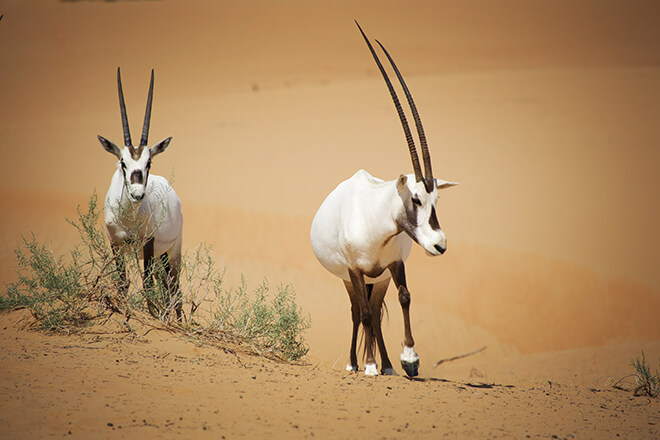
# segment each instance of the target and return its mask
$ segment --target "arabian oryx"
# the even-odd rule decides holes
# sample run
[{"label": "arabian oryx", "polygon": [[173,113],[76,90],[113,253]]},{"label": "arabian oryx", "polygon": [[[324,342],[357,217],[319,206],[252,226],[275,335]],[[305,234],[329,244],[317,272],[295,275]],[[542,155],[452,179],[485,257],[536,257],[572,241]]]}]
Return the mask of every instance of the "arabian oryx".
[{"label": "arabian oryx", "polygon": [[[163,282],[169,293],[170,301],[174,301],[177,317],[181,320],[182,308],[179,296],[179,275],[181,256],[183,217],[180,200],[167,179],[156,175],[150,175],[150,169],[153,158],[167,149],[173,138],[169,137],[148,148],[148,138],[152,106],[154,73],[152,69],[141,140],[137,148],[132,144],[119,67],[117,73],[118,92],[125,147],[123,149],[99,134],[98,138],[104,149],[118,158],[117,169],[113,175],[105,200],[104,215],[105,224],[116,259],[120,280],[119,290],[124,295],[128,288],[122,252],[123,245],[131,242],[141,244],[144,261],[143,276],[143,287],[147,292],[154,288],[154,257],[160,257],[164,265]],[[154,314],[153,305],[148,298],[149,311]]]},{"label": "arabian oryx", "polygon": [[353,326],[349,362],[346,368],[350,371],[358,371],[356,348],[358,330],[361,323],[364,329],[366,361],[365,375],[379,375],[375,359],[374,337],[378,346],[382,363],[381,374],[396,374],[388,357],[381,330],[382,306],[390,279],[394,279],[403,313],[404,325],[403,351],[400,358],[403,369],[410,377],[418,375],[419,356],[415,352],[409,317],[410,297],[406,282],[404,264],[414,241],[433,257],[446,252],[446,238],[437,220],[435,207],[439,190],[457,184],[433,178],[429,153],[421,121],[411,95],[396,65],[381,43],[376,40],[388,59],[406,95],[419,135],[425,171],[423,176],[411,131],[395,91],[373,47],[358,24],[359,29],[387,85],[404,129],[415,174],[401,175],[394,181],[383,181],[361,170],[335,188],[324,201],[315,216],[311,228],[311,244],[316,257],[326,269],[343,280],[350,298]]}]

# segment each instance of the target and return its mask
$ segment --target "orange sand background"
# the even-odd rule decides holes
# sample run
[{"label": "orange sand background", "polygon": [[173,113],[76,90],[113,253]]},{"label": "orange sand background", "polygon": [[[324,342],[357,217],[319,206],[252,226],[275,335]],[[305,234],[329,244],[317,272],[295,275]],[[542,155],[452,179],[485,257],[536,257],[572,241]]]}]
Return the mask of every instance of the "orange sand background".
[{"label": "orange sand background", "polygon": [[[76,240],[75,232],[63,219],[75,217],[76,205],[85,204],[93,190],[103,197],[114,169],[114,159],[97,144],[96,134],[122,141],[114,74],[120,65],[134,138],[140,130],[150,69],[155,67],[155,97],[150,140],[175,137],[168,151],[154,161],[153,173],[174,177],[174,187],[184,203],[184,249],[191,249],[203,240],[212,245],[219,265],[226,265],[229,284],[237,284],[243,272],[253,287],[265,277],[271,284],[293,283],[300,304],[314,324],[307,334],[313,370],[303,370],[304,384],[292,380],[286,367],[266,367],[274,381],[298,384],[302,393],[323,390],[327,398],[342,402],[346,392],[370,393],[384,384],[404,401],[415,402],[415,392],[399,382],[356,383],[353,391],[340,391],[350,338],[349,304],[341,283],[318,264],[309,245],[309,223],[326,194],[361,167],[384,180],[412,170],[399,123],[382,80],[353,22],[358,19],[370,37],[382,40],[399,65],[414,95],[428,135],[436,176],[462,184],[441,193],[437,215],[448,237],[448,253],[429,259],[416,247],[406,265],[412,294],[412,325],[421,359],[421,375],[464,380],[473,370],[486,373],[486,380],[543,384],[550,377],[564,383],[603,386],[608,375],[626,373],[630,358],[644,348],[652,364],[660,356],[660,5],[654,1],[0,1],[0,282],[15,280],[13,250],[32,231],[58,253],[66,252]],[[53,367],[11,353],[40,353],[50,346],[74,356],[66,342],[46,342],[6,330],[5,371],[21,371],[28,383]],[[37,427],[23,416],[39,405],[20,393],[5,410],[14,434]],[[395,295],[388,294],[389,318],[384,325],[389,352],[396,358],[403,329]],[[487,345],[488,351],[433,371],[432,364],[440,359]],[[343,426],[383,426],[358,419],[332,426],[343,415],[327,414],[328,435]],[[180,354],[192,349],[173,341],[143,347]],[[238,370],[234,383],[251,389],[252,370]],[[452,400],[457,417],[474,407],[474,400]],[[49,407],[63,397],[56,388],[41,392]],[[101,360],[85,362],[102,377],[107,364]],[[253,420],[236,432],[262,435]],[[61,417],[46,409],[46,433]],[[425,383],[426,398],[434,402],[435,383]],[[603,429],[612,434],[619,425],[613,415]],[[339,386],[316,383],[312,377],[331,377]],[[1,378],[2,390],[13,389],[12,375]],[[591,392],[568,398],[579,402],[592,402]],[[177,381],[202,377],[195,367]],[[569,414],[546,414],[560,426]],[[228,399],[229,413],[245,409]],[[114,356],[118,349],[98,350],[100,356]],[[144,357],[137,345],[126,356]],[[520,426],[527,420],[525,410],[517,412]],[[291,425],[274,431],[291,436]],[[310,413],[299,422],[322,420]],[[87,413],[77,421],[91,427]],[[284,420],[294,412],[282,405]],[[522,398],[509,395],[511,408]],[[231,368],[232,357],[217,362]],[[543,422],[531,431],[546,433]],[[488,431],[466,432],[492,438]]]}]

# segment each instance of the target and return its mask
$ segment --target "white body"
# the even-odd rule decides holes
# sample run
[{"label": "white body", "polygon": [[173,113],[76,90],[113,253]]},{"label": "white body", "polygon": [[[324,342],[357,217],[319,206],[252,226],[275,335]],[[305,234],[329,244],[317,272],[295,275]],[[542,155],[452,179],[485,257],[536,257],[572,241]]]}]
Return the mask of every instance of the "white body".
[{"label": "white body", "polygon": [[347,368],[351,371],[358,371],[356,348],[359,326],[365,330],[365,375],[377,375],[374,339],[380,353],[384,375],[394,373],[383,339],[381,325],[383,303],[390,277],[394,280],[404,319],[404,350],[401,356],[402,367],[411,378],[418,374],[419,358],[415,352],[410,323],[410,296],[405,277],[405,261],[409,255],[414,240],[431,256],[443,254],[446,250],[446,237],[438,222],[435,209],[439,190],[456,184],[434,178],[426,139],[420,118],[410,92],[392,58],[382,45],[378,42],[395,72],[408,101],[419,137],[425,174],[423,174],[410,128],[394,88],[371,43],[356,20],[358,27],[385,81],[402,124],[411,157],[414,174],[404,175],[393,181],[383,181],[362,170],[337,186],[322,203],[313,220],[310,235],[312,248],[317,258],[326,269],[343,280],[351,301],[351,313],[353,324],[349,364]]},{"label": "white body", "polygon": [[[120,167],[113,175],[105,200],[104,218],[108,234],[112,243],[118,245],[129,239],[135,239],[142,240],[153,235],[154,239],[154,256],[159,256],[166,252],[172,261],[179,261],[181,252],[183,219],[180,199],[166,179],[157,175],[149,175],[144,198],[139,202],[131,200]],[[119,212],[129,209],[129,215],[119,217]]]},{"label": "white body", "polygon": [[[358,371],[357,358],[355,352],[357,330],[361,320],[367,319],[366,326],[375,326],[374,335],[377,339],[383,363],[383,374],[395,374],[385,350],[380,327],[381,307],[389,282],[392,276],[399,291],[399,298],[404,315],[404,332],[403,351],[400,358],[403,367],[410,376],[416,376],[420,358],[413,348],[414,343],[410,328],[409,309],[410,297],[405,280],[404,263],[410,253],[413,241],[417,242],[429,255],[441,255],[446,249],[446,238],[437,221],[435,207],[439,190],[456,184],[433,178],[432,185],[427,186],[424,181],[416,181],[415,175],[401,175],[397,180],[385,181],[374,177],[364,170],[360,170],[351,177],[338,185],[326,198],[315,215],[311,228],[311,245],[318,260],[327,270],[344,281],[351,299],[353,320],[353,334],[351,346],[351,358],[347,367],[348,371]],[[377,375],[378,371],[373,354],[372,334],[370,329],[366,334],[366,356],[365,375]],[[373,285],[368,293],[365,285]],[[369,318],[373,312],[374,322]]]},{"label": "white body", "polygon": [[[113,175],[106,197],[104,208],[104,219],[112,247],[119,276],[118,286],[120,293],[126,294],[128,287],[124,262],[119,253],[125,249],[124,243],[131,242],[138,246],[144,259],[143,276],[143,288],[149,292],[154,286],[154,258],[158,259],[166,263],[161,279],[167,289],[178,320],[183,318],[179,278],[181,259],[183,217],[180,200],[167,180],[160,176],[150,174],[152,159],[163,152],[168,148],[172,138],[168,137],[149,148],[148,141],[153,95],[154,71],[152,70],[143,127],[139,146],[134,146],[131,138],[119,67],[117,73],[117,84],[125,148],[120,148],[116,144],[102,136],[97,136],[103,148],[118,159],[117,169]],[[147,296],[147,305],[151,314],[162,318],[159,308]],[[169,257],[161,260],[162,255]]]},{"label": "white body", "polygon": [[397,226],[396,219],[404,209],[402,201],[398,196],[396,181],[384,181],[372,176],[364,170],[360,170],[349,179],[341,183],[328,195],[315,215],[311,229],[311,245],[318,260],[327,270],[343,280],[350,281],[348,268],[357,269],[364,273],[366,283],[372,283],[390,278],[390,272],[385,270],[395,261],[405,261],[411,251],[412,239]]}]

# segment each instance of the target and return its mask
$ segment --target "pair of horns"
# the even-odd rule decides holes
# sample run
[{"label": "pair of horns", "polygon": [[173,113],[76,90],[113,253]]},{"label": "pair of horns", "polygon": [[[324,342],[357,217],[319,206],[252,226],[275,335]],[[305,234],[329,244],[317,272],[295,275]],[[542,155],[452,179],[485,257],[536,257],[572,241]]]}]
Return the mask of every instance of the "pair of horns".
[{"label": "pair of horns", "polygon": [[[133,147],[128,120],[122,85],[120,72],[120,68],[118,66],[117,73],[117,78],[119,99],[125,146],[129,147]],[[145,112],[142,134],[139,147],[145,147],[148,143],[148,136],[150,123],[153,95],[154,71],[152,68],[146,109]]]},{"label": "pair of horns", "polygon": [[425,171],[425,175],[423,177],[414,140],[408,123],[395,90],[373,47],[357,21],[355,21],[385,81],[397,111],[406,137],[417,182],[426,179],[427,189],[433,185],[433,177],[430,156],[428,149],[427,142],[420,117],[411,94],[400,72],[392,58],[382,44],[377,40],[375,40],[381,48],[387,57],[403,89],[410,107],[415,123],[419,138]]}]

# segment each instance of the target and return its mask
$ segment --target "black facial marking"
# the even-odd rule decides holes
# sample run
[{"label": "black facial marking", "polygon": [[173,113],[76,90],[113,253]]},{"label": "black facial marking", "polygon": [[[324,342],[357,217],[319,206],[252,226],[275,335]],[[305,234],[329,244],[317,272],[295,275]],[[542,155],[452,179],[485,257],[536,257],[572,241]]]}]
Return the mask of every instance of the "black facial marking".
[{"label": "black facial marking", "polygon": [[407,221],[412,228],[416,227],[417,223],[418,211],[418,207],[422,205],[418,198],[412,197],[411,198],[412,203],[408,202],[407,204],[404,204],[405,208]]},{"label": "black facial marking", "polygon": [[439,223],[437,219],[435,207],[432,207],[431,214],[429,218],[429,224],[432,229],[432,230],[436,231],[441,229]]},{"label": "black facial marking", "polygon": [[416,198],[419,203],[419,198],[413,196],[408,187],[402,182],[397,186],[400,197],[403,203],[403,209],[399,214],[397,220],[398,227],[403,230],[417,243],[417,239],[414,234],[414,231],[417,226],[418,210],[418,206],[421,206],[421,201],[419,205],[415,201]]},{"label": "black facial marking", "polygon": [[130,182],[132,184],[142,184],[144,183],[143,178],[143,174],[141,170],[136,170],[131,173]]}]

